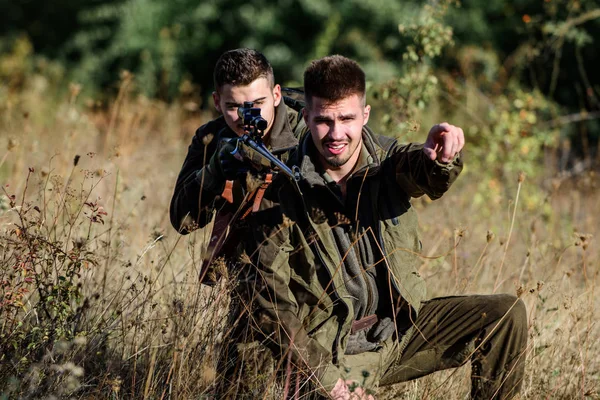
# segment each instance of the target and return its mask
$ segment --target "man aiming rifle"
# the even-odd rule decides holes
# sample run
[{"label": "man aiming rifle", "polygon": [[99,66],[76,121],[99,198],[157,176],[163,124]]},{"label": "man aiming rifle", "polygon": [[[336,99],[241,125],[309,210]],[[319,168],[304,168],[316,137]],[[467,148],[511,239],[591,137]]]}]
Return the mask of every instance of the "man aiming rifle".
[{"label": "man aiming rifle", "polygon": [[[273,70],[265,56],[256,50],[242,48],[225,52],[217,61],[214,71],[215,90],[212,96],[215,108],[222,116],[198,128],[188,149],[188,153],[178,176],[170,206],[170,216],[173,227],[182,234],[187,234],[198,228],[205,227],[213,220],[213,232],[201,273],[201,280],[206,283],[213,283],[215,277],[207,275],[208,267],[214,259],[224,255],[225,239],[235,223],[234,217],[243,208],[251,205],[252,198],[256,199],[257,193],[250,193],[246,184],[246,174],[249,168],[275,165],[280,169],[284,166],[279,160],[287,160],[290,151],[296,147],[303,128],[303,123],[299,110],[288,107],[284,102],[280,85],[275,84]],[[245,119],[258,112],[260,116],[259,125],[254,127],[255,133],[248,131],[249,125]],[[245,150],[246,161],[238,151]],[[270,160],[265,158],[267,148]],[[251,143],[257,144],[252,150]]]},{"label": "man aiming rifle", "polygon": [[[243,48],[224,52],[215,65],[213,101],[215,108],[222,116],[201,126],[193,137],[175,186],[170,208],[170,216],[173,227],[181,234],[187,234],[198,228],[212,229],[207,251],[203,255],[203,263],[200,273],[200,282],[213,285],[219,278],[220,268],[212,268],[216,259],[222,259],[227,266],[233,266],[229,272],[233,283],[245,277],[232,276],[241,272],[234,269],[242,250],[239,239],[247,235],[245,220],[260,201],[275,171],[279,170],[289,175],[294,173],[281,162],[287,160],[291,151],[295,149],[305,126],[299,109],[300,103],[291,99],[283,98],[280,85],[275,84],[273,69],[263,54],[255,50]],[[233,385],[235,371],[241,363],[236,343],[246,341],[247,314],[244,310],[247,297],[233,286],[228,319],[227,341],[223,345],[223,351],[218,360],[216,385],[214,389],[225,397]],[[259,186],[253,187],[247,183],[258,172]],[[248,273],[247,268],[240,273]]]}]

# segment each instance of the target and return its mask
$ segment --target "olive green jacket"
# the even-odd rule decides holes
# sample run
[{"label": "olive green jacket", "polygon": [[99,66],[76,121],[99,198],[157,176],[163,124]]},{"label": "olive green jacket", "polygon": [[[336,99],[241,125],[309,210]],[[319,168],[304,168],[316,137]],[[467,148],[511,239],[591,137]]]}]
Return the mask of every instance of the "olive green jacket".
[{"label": "olive green jacket", "polygon": [[258,325],[267,344],[284,358],[291,351],[292,358],[298,365],[306,365],[330,386],[343,374],[339,370],[354,317],[353,305],[345,286],[340,268],[342,256],[337,249],[330,227],[336,224],[349,224],[366,228],[366,233],[374,235],[385,257],[382,261],[387,265],[389,287],[396,304],[390,305],[396,310],[406,310],[396,318],[410,319],[409,312],[415,318],[426,292],[425,283],[417,271],[421,246],[419,238],[417,216],[409,198],[426,194],[433,199],[442,197],[463,168],[459,156],[448,165],[432,161],[422,152],[422,145],[401,145],[392,139],[375,135],[367,128],[363,129],[363,141],[367,156],[347,181],[347,193],[344,202],[335,192],[335,188],[325,182],[315,166],[316,150],[310,135],[304,137],[297,152],[291,156],[289,164],[300,166],[303,178],[297,186],[282,176],[275,180],[262,203],[260,211],[251,217],[254,247],[250,259],[259,272],[253,285]]}]

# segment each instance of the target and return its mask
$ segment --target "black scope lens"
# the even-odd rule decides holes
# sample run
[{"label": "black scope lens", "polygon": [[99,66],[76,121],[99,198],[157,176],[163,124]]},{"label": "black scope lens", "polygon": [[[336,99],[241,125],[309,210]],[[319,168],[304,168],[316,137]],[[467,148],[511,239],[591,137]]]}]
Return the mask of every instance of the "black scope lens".
[{"label": "black scope lens", "polygon": [[253,121],[252,120],[251,125],[255,126],[258,130],[263,131],[267,129],[268,124],[266,120],[260,116],[256,117],[255,117]]}]

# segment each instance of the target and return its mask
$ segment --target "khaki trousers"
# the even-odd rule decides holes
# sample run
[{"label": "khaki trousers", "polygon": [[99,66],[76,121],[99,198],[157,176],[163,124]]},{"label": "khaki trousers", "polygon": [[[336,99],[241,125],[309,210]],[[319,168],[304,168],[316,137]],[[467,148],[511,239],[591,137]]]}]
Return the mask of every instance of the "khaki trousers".
[{"label": "khaki trousers", "polygon": [[393,384],[418,378],[437,371],[460,366],[471,360],[472,373],[471,399],[508,399],[519,393],[523,377],[528,326],[524,303],[514,295],[488,295],[457,296],[437,298],[423,303],[410,334],[405,335],[400,342],[390,339],[379,352],[364,353],[353,356],[346,356],[343,363],[349,373],[347,377],[372,387]]}]

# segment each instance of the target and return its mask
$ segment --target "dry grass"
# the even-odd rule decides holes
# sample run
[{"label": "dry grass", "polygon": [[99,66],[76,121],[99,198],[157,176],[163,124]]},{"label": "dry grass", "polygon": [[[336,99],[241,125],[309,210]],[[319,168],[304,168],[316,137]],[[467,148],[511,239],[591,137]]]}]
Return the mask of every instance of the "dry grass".
[{"label": "dry grass", "polygon": [[[7,193],[16,195],[14,208],[5,197],[0,205],[0,238],[14,237],[18,214],[39,205],[45,217],[30,217],[40,231],[68,252],[76,246],[76,240],[84,240],[93,262],[81,266],[78,279],[81,298],[70,298],[76,308],[87,302],[77,326],[86,328],[63,335],[65,340],[39,339],[32,351],[15,351],[25,358],[17,363],[2,359],[1,391],[13,397],[36,398],[48,396],[82,398],[199,398],[210,393],[220,343],[227,332],[224,322],[228,302],[226,281],[214,288],[202,287],[197,281],[203,231],[181,238],[170,226],[167,213],[173,186],[194,129],[206,118],[181,105],[168,105],[124,94],[106,111],[79,104],[77,87],[72,87],[70,99],[55,103],[44,100],[44,88],[35,86],[11,97],[0,113],[0,182]],[[479,199],[474,196],[483,178],[480,171],[467,169],[457,185],[439,202],[417,201],[426,256],[420,272],[427,278],[430,296],[469,293],[511,292],[520,294],[529,309],[529,343],[523,399],[558,398],[598,398],[600,352],[594,346],[598,338],[596,287],[599,266],[597,220],[600,202],[593,175],[566,179],[554,176],[505,182],[489,179],[489,192]],[[468,391],[468,370],[463,368],[380,390],[379,398],[443,398],[447,400],[466,398]],[[35,325],[34,292],[28,292],[18,312],[20,320]],[[82,203],[93,202],[107,212],[100,221],[90,221],[91,210]],[[9,333],[8,314],[1,314],[4,345]],[[0,261],[10,259],[9,243],[3,240]],[[60,261],[53,260],[49,279],[55,279]],[[1,263],[3,277],[12,276],[9,264]],[[20,206],[29,176],[25,202]],[[76,155],[82,156],[75,167],[73,161]]]}]

